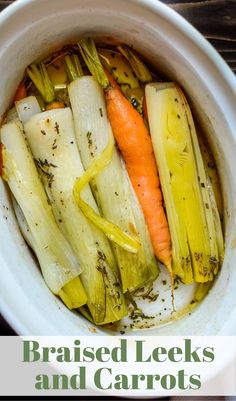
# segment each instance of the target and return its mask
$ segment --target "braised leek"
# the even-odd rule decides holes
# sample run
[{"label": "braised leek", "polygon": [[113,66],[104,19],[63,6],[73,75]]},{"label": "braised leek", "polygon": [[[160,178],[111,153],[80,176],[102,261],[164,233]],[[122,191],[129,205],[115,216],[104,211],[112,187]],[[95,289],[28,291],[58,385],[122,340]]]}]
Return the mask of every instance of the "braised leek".
[{"label": "braised leek", "polygon": [[[63,287],[68,284],[81,273],[81,269],[75,256],[70,246],[58,228],[36,169],[32,156],[21,128],[20,122],[14,122],[2,126],[1,131],[1,139],[3,146],[3,177],[7,182],[17,202],[18,206],[17,214],[23,232],[27,238],[37,257],[46,283],[53,293],[59,294]],[[80,283],[80,291],[77,295],[76,300],[77,307],[85,304],[87,299],[83,288]]]},{"label": "braised leek", "polygon": [[[104,217],[111,222],[138,241],[141,245],[140,249],[137,249],[137,254],[132,254],[118,246],[113,242],[112,244],[120,271],[123,291],[132,291],[143,286],[157,277],[159,270],[154,255],[149,236],[143,215],[136,198],[129,183],[126,171],[123,167],[120,157],[115,147],[110,162],[98,175],[96,175],[91,183],[94,195]],[[105,149],[112,134],[108,120],[103,92],[99,85],[92,76],[86,76],[76,80],[69,85],[68,89],[74,117],[76,137],[83,164],[86,169],[90,168],[94,161]]]},{"label": "braised leek", "polygon": [[132,69],[129,63],[123,55],[118,52],[112,50],[106,49],[98,49],[98,53],[102,64],[106,70],[108,70],[119,85],[122,91],[129,100],[133,106],[135,108],[142,114],[143,110],[143,106],[144,90],[141,86]]},{"label": "braised leek", "polygon": [[[209,196],[207,179],[201,155],[191,112],[186,100],[180,88],[172,83],[155,83],[146,85],[146,95],[149,124],[163,192],[171,234],[173,255],[173,272],[180,277],[184,283],[197,282],[201,283],[212,281],[218,270],[220,258],[218,245],[221,241],[217,240],[217,236],[211,201]],[[220,230],[219,236],[223,235]]]},{"label": "braised leek", "polygon": [[132,68],[134,73],[139,80],[139,81],[143,83],[147,83],[152,81],[152,77],[147,67],[138,55],[127,46],[123,45],[124,46],[118,46],[118,49],[120,52],[127,60],[130,64]]},{"label": "braised leek", "polygon": [[98,228],[106,234],[109,239],[118,245],[122,248],[132,253],[137,253],[140,247],[140,243],[135,239],[131,236],[122,231],[120,228],[109,221],[105,219],[98,214],[87,204],[82,199],[80,194],[84,187],[104,169],[110,162],[112,158],[112,154],[114,149],[114,139],[111,135],[107,147],[103,151],[94,161],[81,177],[76,180],[73,191],[75,199],[81,209],[86,217]]},{"label": "braised leek", "polygon": [[[123,296],[116,273],[117,269],[115,260],[108,241],[102,232],[89,222],[77,205],[73,197],[73,189],[76,179],[84,174],[84,170],[80,158],[75,139],[72,114],[69,108],[53,110],[35,115],[24,126],[27,137],[46,189],[52,205],[53,210],[62,231],[70,243],[83,269],[80,276],[88,297],[88,305],[95,324],[102,324],[108,321],[112,322],[121,319],[126,313],[126,308]],[[82,199],[98,214],[98,209],[88,184],[81,193]]]}]

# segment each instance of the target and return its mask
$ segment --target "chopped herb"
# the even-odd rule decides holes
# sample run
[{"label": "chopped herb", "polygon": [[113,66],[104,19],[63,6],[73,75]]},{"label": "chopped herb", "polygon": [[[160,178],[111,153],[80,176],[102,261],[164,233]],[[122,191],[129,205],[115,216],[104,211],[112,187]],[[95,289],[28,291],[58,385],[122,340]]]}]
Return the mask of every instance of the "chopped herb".
[{"label": "chopped herb", "polygon": [[101,261],[105,261],[106,260],[106,256],[105,255],[102,251],[98,250],[97,255],[98,253],[98,260]]},{"label": "chopped herb", "polygon": [[55,137],[53,144],[52,143],[52,148],[53,150],[57,148],[56,141],[57,140]]},{"label": "chopped herb", "polygon": [[35,159],[37,165],[40,170],[47,178],[49,182],[48,185],[50,189],[52,185],[52,183],[54,180],[54,175],[50,172],[47,170],[51,167],[56,168],[57,166],[52,163],[49,163],[47,159],[44,160],[44,161],[39,158],[40,159]]},{"label": "chopped herb", "polygon": [[91,138],[92,134],[89,130],[86,135],[87,137],[89,148],[92,146],[93,142]]},{"label": "chopped herb", "polygon": [[54,125],[55,130],[57,133],[58,135],[59,133],[59,125],[56,121],[55,123],[55,127]]}]

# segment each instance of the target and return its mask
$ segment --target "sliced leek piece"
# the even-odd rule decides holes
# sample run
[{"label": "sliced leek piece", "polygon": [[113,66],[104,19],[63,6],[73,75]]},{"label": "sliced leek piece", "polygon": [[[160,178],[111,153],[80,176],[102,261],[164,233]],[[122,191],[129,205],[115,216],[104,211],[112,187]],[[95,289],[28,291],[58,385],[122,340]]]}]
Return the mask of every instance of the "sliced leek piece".
[{"label": "sliced leek piece", "polygon": [[[83,175],[84,171],[81,161],[74,134],[74,128],[72,114],[69,108],[48,111],[35,115],[24,126],[27,137],[43,181],[59,226],[71,245],[80,263],[83,270],[80,277],[88,297],[88,305],[95,324],[103,324],[107,319],[111,322],[121,319],[126,313],[126,306],[117,276],[117,266],[109,243],[104,234],[89,221],[78,207],[73,196],[73,189],[76,179]],[[83,190],[81,194],[82,199],[98,214],[98,209],[88,184]]]},{"label": "sliced leek piece", "polygon": [[100,48],[102,49],[98,49],[98,53],[103,66],[111,73],[119,85],[122,85],[123,89],[131,89],[136,88],[140,86],[138,80],[134,74],[130,65],[127,61],[125,57],[121,54],[112,50],[106,49]]},{"label": "sliced leek piece", "polygon": [[37,256],[45,280],[48,286],[53,293],[58,294],[62,287],[81,273],[81,269],[77,260],[70,246],[60,231],[57,225],[33,160],[32,155],[27,144],[26,139],[19,123],[14,122],[1,126],[1,139],[3,146],[3,177],[7,182],[23,214],[25,220],[30,230],[30,241]]},{"label": "sliced leek piece", "polygon": [[144,89],[140,86],[139,82],[134,73],[129,63],[123,55],[117,52],[111,50],[103,49],[98,49],[98,53],[103,66],[107,70],[111,73],[113,77],[120,86],[121,89],[124,94],[129,100],[133,106],[135,108],[142,114],[143,110],[142,108],[144,93]]},{"label": "sliced leek piece", "polygon": [[146,95],[149,124],[163,192],[171,234],[173,254],[173,272],[180,277],[184,283],[188,284],[193,281],[201,283],[212,281],[218,270],[219,264],[219,251],[212,207],[207,186],[207,179],[190,109],[182,92],[174,83],[155,83],[146,85]]},{"label": "sliced leek piece", "polygon": [[15,106],[17,111],[18,117],[22,123],[23,124],[27,122],[33,115],[41,112],[41,109],[38,102],[37,98],[34,96],[29,96],[19,101],[17,101],[15,102]]},{"label": "sliced leek piece", "polygon": [[127,59],[131,66],[136,76],[139,80],[139,81],[143,83],[147,83],[152,81],[152,77],[147,67],[143,62],[140,57],[127,46],[123,45],[124,46],[118,46],[118,49],[123,56]]},{"label": "sliced leek piece", "polygon": [[76,309],[86,304],[87,302],[87,297],[80,279],[79,277],[75,277],[75,278],[63,286],[59,292],[58,295],[69,309]]},{"label": "sliced leek piece", "polygon": [[[139,242],[141,246],[136,255],[126,251],[112,242],[112,244],[120,272],[122,284],[123,292],[132,291],[143,286],[154,279],[158,276],[159,270],[154,254],[145,222],[144,217],[127,175],[125,167],[123,165],[117,149],[115,147],[110,162],[98,175],[96,175],[91,183],[92,190],[103,216]],[[99,85],[92,76],[86,76],[78,79],[70,84],[68,88],[70,100],[74,117],[76,138],[84,167],[88,169],[107,146],[108,141],[112,134],[111,128],[108,120],[103,92]]]},{"label": "sliced leek piece", "polygon": [[98,228],[106,234],[109,239],[117,244],[124,249],[128,251],[136,254],[140,247],[140,243],[135,239],[131,236],[122,231],[120,228],[102,217],[98,214],[87,204],[82,199],[80,194],[84,187],[95,177],[102,172],[105,167],[109,164],[111,160],[114,147],[114,139],[111,134],[107,147],[103,151],[101,155],[99,155],[81,177],[76,180],[73,191],[75,199],[80,208],[83,212],[86,217]]},{"label": "sliced leek piece", "polygon": [[[73,309],[78,308],[87,303],[87,298],[86,294],[79,277],[75,277],[75,278],[68,282],[59,290],[58,295],[69,309]],[[37,244],[35,244],[29,227],[21,209],[13,195],[12,196],[12,201],[15,214],[22,234],[24,238],[35,254],[37,254],[35,250],[37,249]]]}]

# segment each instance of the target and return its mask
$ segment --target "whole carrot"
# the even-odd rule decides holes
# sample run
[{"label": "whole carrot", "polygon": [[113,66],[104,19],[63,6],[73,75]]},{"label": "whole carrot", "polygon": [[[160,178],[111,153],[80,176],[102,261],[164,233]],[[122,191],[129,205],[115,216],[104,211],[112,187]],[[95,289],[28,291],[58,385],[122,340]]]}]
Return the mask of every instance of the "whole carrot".
[{"label": "whole carrot", "polygon": [[110,84],[105,90],[108,115],[116,141],[125,161],[127,171],[142,208],[146,221],[156,256],[162,262],[171,270],[171,254],[170,237],[167,220],[165,215],[157,168],[150,136],[147,128],[141,116],[124,96],[118,86],[109,73],[106,72]]}]

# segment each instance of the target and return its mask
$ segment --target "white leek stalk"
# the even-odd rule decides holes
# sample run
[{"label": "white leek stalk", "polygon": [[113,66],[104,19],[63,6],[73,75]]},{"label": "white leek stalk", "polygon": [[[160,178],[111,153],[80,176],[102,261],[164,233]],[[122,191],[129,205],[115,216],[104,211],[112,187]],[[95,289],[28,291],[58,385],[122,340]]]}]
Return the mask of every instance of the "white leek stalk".
[{"label": "white leek stalk", "polygon": [[163,192],[171,235],[173,255],[173,270],[186,284],[195,281],[201,283],[212,281],[218,270],[219,262],[219,250],[216,230],[211,201],[209,196],[206,173],[204,167],[190,109],[184,96],[179,87],[172,83],[155,83],[146,85],[146,96],[149,124]]},{"label": "white leek stalk", "polygon": [[29,96],[21,100],[15,102],[15,105],[17,112],[19,118],[22,123],[23,124],[27,122],[33,115],[41,112],[41,109],[37,100],[35,96]]},{"label": "white leek stalk", "polygon": [[[79,308],[87,302],[87,298],[79,276],[77,276],[71,280],[62,287],[58,293],[59,296],[65,304],[69,309],[74,309]],[[20,230],[24,238],[27,243],[31,248],[37,256],[37,244],[35,244],[29,227],[20,207],[12,194],[12,200],[13,206],[17,221],[19,225]]]},{"label": "white leek stalk", "polygon": [[25,240],[32,250],[34,250],[34,247],[33,242],[34,244],[33,238],[30,231],[29,227],[21,209],[19,205],[12,194],[11,193],[11,198],[14,210],[19,227],[22,234]]},{"label": "white leek stalk", "polygon": [[14,122],[1,126],[1,139],[3,147],[2,151],[3,161],[3,177],[7,182],[14,196],[18,203],[30,230],[30,236],[33,247],[39,261],[45,281],[53,293],[58,294],[63,286],[79,275],[81,271],[79,264],[70,246],[60,231],[57,225],[36,168],[30,151],[19,123]]},{"label": "white leek stalk", "polygon": [[[28,140],[42,177],[47,192],[52,204],[53,210],[62,231],[70,243],[82,267],[83,271],[80,276],[88,297],[88,306],[95,324],[101,324],[118,320],[122,318],[126,312],[126,308],[123,295],[116,274],[116,263],[108,241],[102,232],[89,222],[77,205],[73,196],[73,189],[76,179],[84,173],[74,134],[74,130],[72,114],[70,108],[52,110],[35,115],[24,126]],[[88,184],[81,193],[82,199],[98,214],[98,209]]]},{"label": "white leek stalk", "polygon": [[[99,175],[95,176],[91,184],[94,195],[104,217],[122,229],[123,231],[137,239],[141,246],[136,255],[132,254],[113,243],[112,244],[119,267],[122,282],[123,292],[129,291],[131,292],[156,278],[158,274],[158,267],[156,262],[143,215],[136,198],[131,188],[124,168],[117,150],[115,148],[110,162]],[[85,76],[74,81],[68,86],[69,95],[74,117],[76,137],[81,156],[84,167],[88,169],[94,161],[104,150],[112,133],[110,125],[108,121],[103,91],[93,77],[89,76]]]}]

